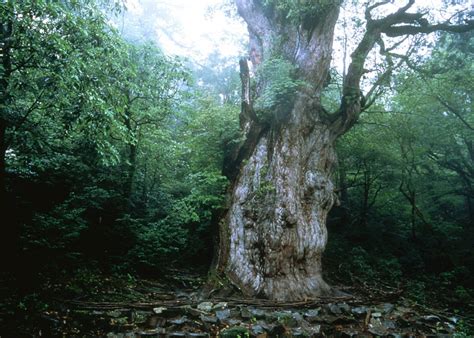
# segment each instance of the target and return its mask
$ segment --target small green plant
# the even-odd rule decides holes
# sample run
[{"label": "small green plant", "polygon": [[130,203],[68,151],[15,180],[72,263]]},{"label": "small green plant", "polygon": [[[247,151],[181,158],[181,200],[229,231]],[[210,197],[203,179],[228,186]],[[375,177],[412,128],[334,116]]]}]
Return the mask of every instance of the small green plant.
[{"label": "small green plant", "polygon": [[469,326],[463,319],[459,320],[456,326],[456,330],[454,334],[453,333],[453,337],[460,338],[468,337],[472,337],[474,333]]},{"label": "small green plant", "polygon": [[41,299],[39,295],[35,293],[33,293],[25,296],[21,298],[17,305],[17,308],[22,311],[39,312],[47,310],[49,307],[49,305]]},{"label": "small green plant", "polygon": [[299,1],[277,0],[265,0],[263,2],[267,9],[273,8],[288,20],[298,24],[303,24],[303,28],[307,29],[311,29],[318,16],[321,16],[330,6],[335,4],[335,1],[331,0],[305,0]]},{"label": "small green plant", "polygon": [[267,195],[275,193],[276,189],[273,183],[271,182],[265,181],[264,183],[263,181],[255,192],[255,197],[258,199],[264,199]]},{"label": "small green plant", "polygon": [[401,277],[402,277],[401,266],[399,262],[396,258],[380,258],[377,263],[377,272],[379,277],[390,282],[395,282],[400,281]]},{"label": "small green plant", "polygon": [[242,338],[246,337],[246,338],[250,337],[250,332],[247,328],[240,326],[236,326],[238,327],[233,327],[222,331],[220,337],[223,338]]},{"label": "small green plant", "polygon": [[226,287],[230,285],[230,281],[224,275],[217,273],[217,271],[213,269],[208,274],[207,280],[209,284],[214,286],[216,288],[222,288]]},{"label": "small green plant", "polygon": [[425,303],[427,298],[427,288],[425,282],[417,280],[413,280],[408,282],[406,288],[408,292],[409,297],[415,300],[420,303]]},{"label": "small green plant", "polygon": [[374,277],[374,272],[371,264],[370,263],[370,255],[361,247],[357,246],[352,249],[351,252],[350,264],[352,265],[354,271],[362,277],[366,279],[370,279]]},{"label": "small green plant", "polygon": [[469,302],[472,298],[471,294],[469,292],[465,287],[461,286],[457,286],[454,291],[456,298],[460,300],[460,301]]},{"label": "small green plant", "polygon": [[303,82],[294,79],[294,75],[296,71],[295,66],[288,61],[281,58],[270,58],[261,65],[257,72],[258,86],[262,88],[262,94],[256,99],[254,107],[258,117],[262,120],[267,120],[271,118],[275,109],[287,106],[292,102],[292,99],[297,89]]},{"label": "small green plant", "polygon": [[75,271],[69,283],[65,287],[66,291],[76,295],[88,294],[93,295],[97,294],[103,282],[101,276],[100,271],[86,268],[82,268]]}]

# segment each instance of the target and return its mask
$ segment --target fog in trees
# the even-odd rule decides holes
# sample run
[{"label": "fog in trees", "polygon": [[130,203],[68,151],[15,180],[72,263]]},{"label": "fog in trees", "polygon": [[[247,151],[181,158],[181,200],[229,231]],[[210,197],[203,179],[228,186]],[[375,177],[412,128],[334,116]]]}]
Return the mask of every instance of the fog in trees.
[{"label": "fog in trees", "polygon": [[189,1],[141,0],[113,1],[6,1],[0,4],[0,209],[2,217],[0,292],[0,336],[31,336],[132,334],[218,336],[309,336],[347,334],[472,335],[474,214],[473,21],[473,7],[466,1],[435,1],[427,7],[422,1],[294,1],[284,0]]}]

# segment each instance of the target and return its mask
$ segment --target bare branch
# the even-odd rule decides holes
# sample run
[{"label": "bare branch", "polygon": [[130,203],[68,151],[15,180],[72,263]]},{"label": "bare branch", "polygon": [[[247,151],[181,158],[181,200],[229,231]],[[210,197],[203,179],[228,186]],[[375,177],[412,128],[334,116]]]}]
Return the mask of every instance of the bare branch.
[{"label": "bare branch", "polygon": [[371,11],[376,8],[386,4],[390,3],[390,0],[385,0],[370,6],[368,6],[365,11],[365,16],[366,20],[370,20],[372,18],[371,15]]},{"label": "bare branch", "polygon": [[[352,60],[348,68],[348,70],[343,82],[343,93],[340,107],[338,111],[332,115],[332,126],[337,135],[341,135],[354,125],[365,105],[361,104],[362,97],[360,89],[360,82],[364,72],[364,63],[373,47],[378,43],[381,48],[381,54],[385,55],[388,64],[388,68],[379,78],[369,92],[369,105],[374,103],[374,93],[380,93],[377,88],[390,77],[393,69],[401,65],[403,61],[408,62],[408,56],[402,56],[400,61],[396,64],[391,60],[392,56],[400,56],[391,52],[404,42],[408,36],[420,33],[430,33],[436,31],[442,31],[460,33],[469,31],[474,29],[474,20],[465,21],[465,24],[455,25],[450,24],[449,20],[439,24],[429,24],[428,20],[422,17],[427,13],[406,13],[414,4],[416,0],[408,0],[407,4],[399,9],[394,13],[380,19],[373,19],[371,13],[376,8],[386,4],[389,1],[382,1],[366,8],[365,15],[367,21],[365,34],[359,44],[351,55]],[[390,37],[407,36],[389,48],[385,48],[384,43],[380,36],[383,34]]]},{"label": "bare branch", "polygon": [[408,25],[394,26],[390,26],[385,29],[383,29],[383,33],[390,37],[394,37],[406,35],[413,35],[417,34],[422,33],[428,34],[437,31],[441,31],[457,33],[461,33],[469,31],[474,29],[474,20],[467,20],[466,24],[460,25],[452,25],[447,22],[439,24],[420,26]]},{"label": "bare branch", "polygon": [[398,11],[394,14],[397,15],[404,13],[410,8],[412,7],[415,2],[415,0],[409,0],[407,4],[408,5],[406,5],[398,10]]},{"label": "bare branch", "polygon": [[409,37],[405,37],[387,49],[383,40],[381,37],[377,42],[380,47],[380,54],[385,56],[388,64],[388,68],[384,72],[380,74],[376,81],[366,95],[366,103],[363,110],[367,110],[376,100],[383,92],[380,89],[381,85],[387,81],[392,76],[393,70],[398,69],[407,60],[414,50],[412,47],[403,58],[402,58],[395,64],[392,58],[394,55],[389,52],[396,48]]},{"label": "bare branch", "polygon": [[387,53],[391,52],[397,48],[409,38],[409,36],[406,36],[401,39],[401,40],[397,42],[393,45],[391,47],[387,48],[384,49],[384,52]]},{"label": "bare branch", "polygon": [[337,134],[342,134],[353,126],[357,120],[361,112],[360,81],[365,72],[364,65],[366,58],[380,36],[380,30],[369,21],[367,25],[367,29],[361,41],[351,56],[352,61],[348,68],[347,74],[344,80],[343,93],[340,109],[335,114],[336,118],[332,125]]}]

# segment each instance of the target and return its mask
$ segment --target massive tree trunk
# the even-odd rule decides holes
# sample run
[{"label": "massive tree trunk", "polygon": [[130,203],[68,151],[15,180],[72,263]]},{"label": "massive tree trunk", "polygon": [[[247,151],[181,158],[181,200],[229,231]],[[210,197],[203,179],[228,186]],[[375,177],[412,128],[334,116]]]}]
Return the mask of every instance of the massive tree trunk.
[{"label": "massive tree trunk", "polygon": [[[359,83],[364,71],[364,60],[377,42],[384,49],[381,33],[391,36],[429,32],[439,29],[449,30],[451,26],[444,24],[432,25],[420,24],[423,14],[406,13],[415,0],[408,0],[408,4],[383,19],[372,19],[370,11],[390,1],[380,1],[366,8],[366,31],[354,52],[344,80],[341,104],[337,112],[329,113],[321,106],[321,94],[327,80],[331,57],[334,29],[342,0],[324,1],[236,0],[239,13],[248,25],[250,47],[249,60],[257,74],[255,84],[251,84],[251,74],[247,60],[241,60],[242,106],[240,121],[245,140],[226,162],[224,172],[232,181],[227,212],[220,222],[220,243],[216,271],[223,273],[248,296],[257,296],[280,300],[298,300],[329,293],[332,289],[323,281],[321,273],[321,257],[327,241],[326,218],[336,198],[331,177],[336,160],[334,145],[336,138],[351,128],[360,114],[362,98]],[[260,77],[266,63],[274,59],[282,60],[296,67],[292,77],[298,85],[290,97],[272,101],[271,113],[262,114],[255,103],[258,98],[271,96],[271,77]]]},{"label": "massive tree trunk", "polygon": [[229,242],[226,254],[228,260],[226,264],[228,276],[249,295],[259,295],[276,299],[299,299],[328,292],[329,288],[321,276],[321,258],[327,239],[326,218],[335,198],[331,177],[331,171],[335,162],[334,143],[334,136],[329,127],[319,121],[311,121],[312,128],[307,128],[308,124],[302,121],[314,114],[314,110],[307,107],[307,100],[302,94],[297,100],[291,114],[291,119],[283,126],[270,128],[260,135],[259,139],[249,158],[242,167],[233,187],[231,205],[225,220],[225,226],[228,232],[223,240]]},{"label": "massive tree trunk", "polygon": [[[229,210],[221,223],[221,240],[219,260],[219,267],[247,295],[267,297],[274,299],[302,299],[329,292],[330,288],[321,277],[321,257],[327,240],[326,221],[327,215],[335,200],[335,195],[331,175],[336,159],[333,145],[337,134],[327,118],[320,104],[320,95],[328,75],[332,50],[333,33],[339,6],[329,6],[319,22],[303,31],[296,27],[279,24],[278,28],[272,26],[279,20],[277,12],[265,13],[272,10],[255,1],[238,1],[239,11],[248,24],[251,44],[250,60],[256,68],[261,62],[275,54],[297,66],[296,77],[305,82],[283,105],[274,105],[270,120],[259,119],[253,105],[255,98],[263,92],[265,84],[257,83],[257,92],[251,92],[250,77],[246,59],[241,61],[241,75],[243,87],[241,126],[247,137],[232,161],[227,162],[229,169],[238,168],[236,172],[226,171],[233,181]],[[278,41],[287,38],[285,42]]]}]

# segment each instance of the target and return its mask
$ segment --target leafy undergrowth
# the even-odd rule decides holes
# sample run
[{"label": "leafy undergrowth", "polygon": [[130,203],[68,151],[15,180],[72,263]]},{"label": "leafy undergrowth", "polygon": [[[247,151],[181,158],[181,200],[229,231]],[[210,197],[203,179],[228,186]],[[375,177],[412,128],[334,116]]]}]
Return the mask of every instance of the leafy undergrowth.
[{"label": "leafy undergrowth", "polygon": [[262,300],[240,298],[236,293],[204,300],[200,298],[200,291],[205,279],[205,274],[173,271],[170,277],[157,280],[136,279],[131,276],[103,276],[83,269],[75,275],[56,283],[46,283],[40,291],[20,298],[12,295],[4,298],[1,310],[1,337],[50,336],[170,337],[270,337],[355,336],[453,335],[461,337],[472,335],[472,309],[455,310],[430,308],[407,296],[407,291],[380,284],[369,285],[363,282],[356,287],[338,287],[348,295],[286,303],[278,303]]}]

